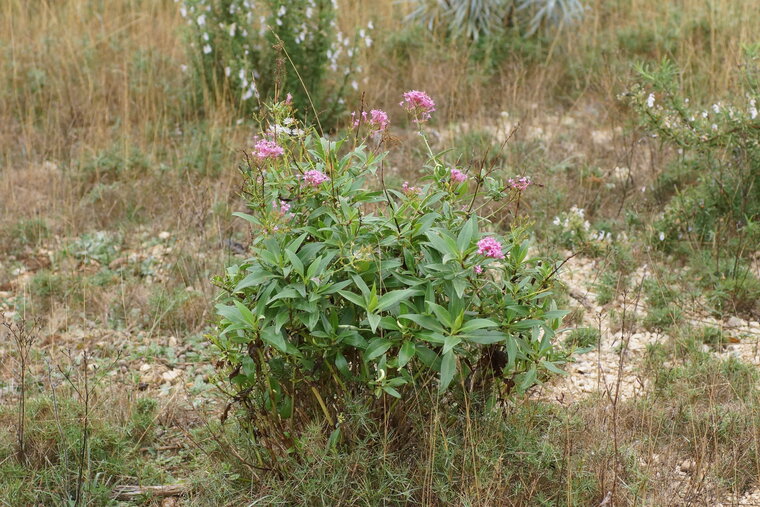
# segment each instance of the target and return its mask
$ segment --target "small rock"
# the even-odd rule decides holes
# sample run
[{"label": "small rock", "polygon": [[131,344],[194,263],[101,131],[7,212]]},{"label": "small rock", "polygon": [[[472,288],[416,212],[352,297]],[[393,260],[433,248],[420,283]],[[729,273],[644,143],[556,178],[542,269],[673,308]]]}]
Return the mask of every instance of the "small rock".
[{"label": "small rock", "polygon": [[147,363],[145,363],[140,367],[140,371],[143,372],[145,372],[151,369],[151,365]]},{"label": "small rock", "polygon": [[693,472],[696,466],[696,464],[694,460],[686,459],[688,460],[684,460],[680,463],[679,468],[682,472],[689,473]]},{"label": "small rock", "polygon": [[159,239],[164,240],[168,239],[171,235],[168,231],[163,231],[158,234]]},{"label": "small rock", "polygon": [[177,378],[182,374],[182,371],[178,369],[174,369],[176,370],[170,370],[166,372],[164,372],[161,376],[163,380],[167,382],[171,382]]},{"label": "small rock", "polygon": [[731,316],[726,323],[727,326],[730,327],[736,328],[741,327],[744,325],[744,321],[736,316]]}]

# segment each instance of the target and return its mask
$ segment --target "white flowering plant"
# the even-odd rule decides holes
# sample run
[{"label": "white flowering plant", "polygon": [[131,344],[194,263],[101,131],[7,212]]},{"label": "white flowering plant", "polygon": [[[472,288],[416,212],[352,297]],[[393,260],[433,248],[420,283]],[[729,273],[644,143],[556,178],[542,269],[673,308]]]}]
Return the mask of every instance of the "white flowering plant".
[{"label": "white flowering plant", "polygon": [[[400,411],[425,391],[442,402],[451,402],[466,392],[477,391],[495,399],[530,388],[549,372],[558,372],[564,358],[552,345],[565,311],[557,309],[553,296],[557,266],[529,256],[528,231],[522,227],[501,235],[488,231],[489,220],[480,214],[492,200],[515,200],[528,180],[498,182],[486,169],[474,172],[452,167],[430,149],[423,129],[436,105],[423,91],[406,93],[402,104],[417,124],[430,157],[420,180],[391,189],[384,184],[384,164],[389,115],[379,110],[356,113],[353,127],[335,140],[320,136],[313,128],[299,131],[292,106],[282,101],[270,106],[259,137],[242,170],[247,211],[235,214],[249,223],[253,239],[248,258],[231,266],[215,281],[223,290],[217,309],[221,319],[213,342],[220,352],[223,384],[231,400],[244,406],[257,432],[285,440],[317,416],[336,431],[348,399],[358,397],[377,409],[391,405]],[[290,124],[288,134],[279,128]]]},{"label": "white flowering plant", "polygon": [[551,230],[553,242],[567,249],[577,251],[582,250],[591,255],[597,255],[601,252],[616,239],[611,231],[593,227],[587,218],[585,209],[573,205],[569,210],[554,217]]},{"label": "white flowering plant", "polygon": [[641,81],[627,96],[631,105],[639,114],[642,124],[652,135],[679,152],[677,170],[693,174],[690,184],[684,185],[666,207],[661,218],[654,225],[653,244],[663,249],[673,251],[718,244],[732,253],[742,251],[746,254],[754,250],[747,246],[760,243],[760,216],[760,116],[757,109],[760,104],[760,84],[757,78],[760,46],[747,49],[747,58],[744,97],[728,102],[717,102],[705,107],[698,107],[680,93],[676,84],[677,70],[673,64],[665,62],[656,67],[638,67]]},{"label": "white flowering plant", "polygon": [[357,88],[355,78],[362,70],[357,57],[359,50],[371,46],[372,22],[351,36],[343,35],[336,22],[338,10],[336,0],[175,0],[180,4],[179,11],[187,23],[187,38],[196,81],[216,99],[227,98],[239,105],[244,113],[256,110],[262,101],[280,95],[282,90],[289,90],[294,104],[302,119],[315,119],[315,109],[323,123],[330,123],[342,112],[346,93]]}]

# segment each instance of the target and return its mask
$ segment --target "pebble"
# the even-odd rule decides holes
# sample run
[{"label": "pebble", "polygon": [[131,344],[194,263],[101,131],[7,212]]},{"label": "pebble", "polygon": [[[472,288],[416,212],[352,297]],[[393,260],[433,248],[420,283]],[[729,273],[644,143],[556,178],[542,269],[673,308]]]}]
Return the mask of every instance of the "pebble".
[{"label": "pebble", "polygon": [[695,460],[687,459],[681,462],[679,466],[680,471],[684,472],[685,473],[689,473],[693,472],[696,466]]},{"label": "pebble", "polygon": [[165,240],[169,238],[170,238],[171,234],[167,231],[161,231],[158,236],[160,240]]},{"label": "pebble", "polygon": [[182,375],[182,370],[176,369],[172,370],[170,370],[165,372],[161,375],[162,379],[167,382],[171,382],[176,379],[180,376]]}]

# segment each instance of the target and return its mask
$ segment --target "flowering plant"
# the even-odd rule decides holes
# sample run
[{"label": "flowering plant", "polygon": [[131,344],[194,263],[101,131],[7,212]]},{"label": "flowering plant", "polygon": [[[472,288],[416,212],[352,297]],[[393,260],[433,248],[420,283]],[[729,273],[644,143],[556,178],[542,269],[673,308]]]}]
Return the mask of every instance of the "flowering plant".
[{"label": "flowering plant", "polygon": [[312,104],[321,114],[322,123],[332,121],[342,108],[346,91],[359,86],[353,77],[362,71],[356,57],[360,48],[372,45],[371,35],[372,23],[356,32],[354,37],[344,35],[338,28],[336,21],[337,3],[332,0],[176,0],[180,5],[179,12],[187,23],[189,48],[197,81],[201,83],[217,97],[229,97],[249,111],[255,109],[261,97],[271,97],[280,89],[291,90],[294,106],[306,117],[313,113]]},{"label": "flowering plant", "polygon": [[[453,186],[451,169],[430,148],[423,134],[430,159],[416,187],[386,188],[383,176],[384,161],[383,140],[355,128],[342,138],[328,139],[310,131],[301,136],[284,136],[270,139],[284,150],[278,157],[251,157],[243,169],[248,212],[235,214],[251,224],[253,240],[248,258],[229,267],[217,283],[225,290],[217,307],[221,319],[214,342],[223,356],[224,376],[231,384],[230,397],[247,405],[254,419],[264,413],[289,418],[296,414],[321,413],[331,426],[337,425],[346,393],[404,399],[413,391],[436,385],[438,393],[478,389],[495,396],[528,389],[547,371],[557,371],[562,358],[551,347],[563,314],[552,300],[555,266],[530,256],[525,227],[502,235],[486,231],[490,222],[478,213],[489,201],[488,194],[508,200],[507,186],[490,180],[483,174],[472,174]],[[280,124],[293,114],[290,106],[282,103],[273,105],[268,123]]]},{"label": "flowering plant", "polygon": [[626,97],[639,115],[643,126],[655,137],[676,150],[679,155],[672,168],[684,175],[681,179],[688,182],[667,205],[662,216],[654,225],[652,240],[656,247],[672,251],[693,245],[714,244],[741,256],[749,253],[745,245],[760,243],[760,116],[757,109],[760,104],[760,83],[757,78],[760,73],[760,46],[747,48],[745,87],[745,96],[731,101],[719,101],[699,107],[678,91],[676,67],[667,61],[656,67],[639,67],[641,81]]}]

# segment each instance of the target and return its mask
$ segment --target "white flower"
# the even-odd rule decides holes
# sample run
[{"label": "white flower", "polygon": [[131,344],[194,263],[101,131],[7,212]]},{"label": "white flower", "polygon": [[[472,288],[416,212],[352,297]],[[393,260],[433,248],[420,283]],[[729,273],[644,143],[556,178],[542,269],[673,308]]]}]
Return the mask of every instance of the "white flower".
[{"label": "white flower", "polygon": [[230,29],[229,31],[230,37],[234,37],[235,36],[236,28],[236,24],[233,23],[230,27]]},{"label": "white flower", "polygon": [[351,87],[355,90],[358,90],[359,87],[357,82],[354,79],[351,83]]},{"label": "white flower", "polygon": [[212,47],[208,44],[207,44],[203,46],[203,53],[206,54],[210,54],[212,51]]},{"label": "white flower", "polygon": [[664,232],[660,232],[659,235],[659,239],[660,241],[664,241],[665,240],[665,236]]},{"label": "white flower", "polygon": [[719,113],[720,113],[720,108],[719,104],[713,104],[712,109],[716,114]]},{"label": "white flower", "polygon": [[249,89],[243,94],[242,99],[242,100],[246,101],[250,99],[253,95],[253,91],[250,89]]},{"label": "white flower", "polygon": [[203,32],[202,37],[204,41],[209,41],[209,37],[208,33],[204,33]]},{"label": "white flower", "polygon": [[181,67],[180,68],[183,73],[186,73],[188,69],[188,66],[183,64],[179,66]]},{"label": "white flower", "polygon": [[650,93],[647,99],[647,107],[651,108],[654,106],[655,102],[655,95],[652,93]]},{"label": "white flower", "polygon": [[187,17],[187,9],[183,6],[182,6],[179,11],[182,17],[185,18]]},{"label": "white flower", "polygon": [[287,12],[287,9],[283,4],[278,11],[277,14],[280,17],[284,16]]},{"label": "white flower", "polygon": [[231,69],[228,65],[225,69],[225,76],[228,77],[229,77],[231,73]]},{"label": "white flower", "polygon": [[306,14],[307,19],[311,19],[313,14],[313,10],[312,7],[307,7],[305,11],[305,16]]},{"label": "white flower", "polygon": [[373,30],[374,29],[374,25],[372,20],[370,20],[367,25],[367,26],[369,30]]},{"label": "white flower", "polygon": [[200,27],[201,26],[205,25],[206,19],[206,18],[205,14],[201,14],[197,19],[197,23]]}]

